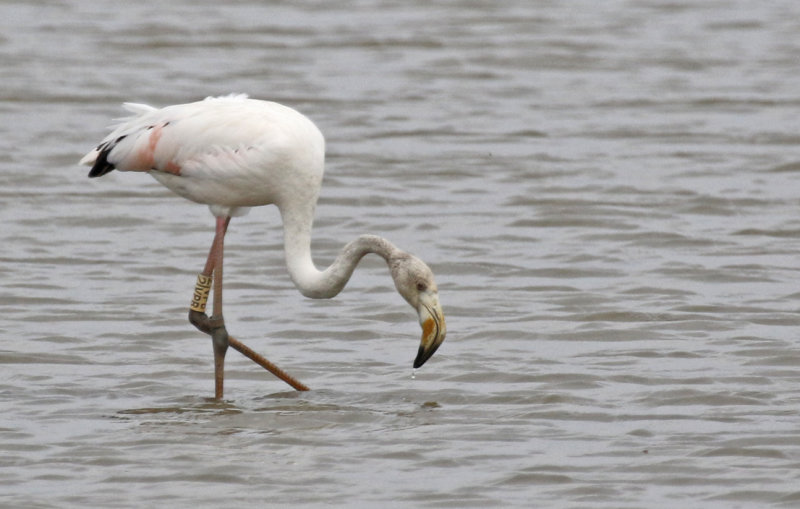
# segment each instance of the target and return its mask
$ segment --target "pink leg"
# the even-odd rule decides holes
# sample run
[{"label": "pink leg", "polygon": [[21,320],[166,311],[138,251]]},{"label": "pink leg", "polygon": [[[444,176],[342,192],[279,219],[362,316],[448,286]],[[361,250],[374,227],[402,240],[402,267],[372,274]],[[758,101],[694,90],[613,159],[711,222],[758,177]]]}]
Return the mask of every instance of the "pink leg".
[{"label": "pink leg", "polygon": [[222,310],[222,299],[224,244],[224,237],[231,219],[230,217],[216,217],[216,233],[202,275],[208,277],[213,276],[213,312],[210,318],[202,311],[191,309],[189,313],[189,321],[200,330],[212,336],[215,361],[215,398],[220,401],[223,397],[224,375],[224,359],[229,345],[261,366],[297,390],[305,391],[309,388],[284,372],[265,358],[234,338],[228,335],[224,322]]},{"label": "pink leg", "polygon": [[212,249],[209,255],[209,260],[213,255],[213,312],[210,322],[214,354],[215,378],[215,398],[220,401],[223,397],[224,371],[224,362],[229,343],[223,316],[222,307],[223,270],[224,248],[224,239],[231,217],[216,217],[216,231]]}]

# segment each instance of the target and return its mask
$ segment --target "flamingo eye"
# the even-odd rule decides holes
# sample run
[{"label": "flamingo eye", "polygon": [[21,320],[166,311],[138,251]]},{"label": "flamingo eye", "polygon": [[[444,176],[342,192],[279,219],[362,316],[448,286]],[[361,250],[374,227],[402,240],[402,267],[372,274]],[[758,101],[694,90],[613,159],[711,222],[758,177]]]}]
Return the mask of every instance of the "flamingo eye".
[{"label": "flamingo eye", "polygon": [[416,287],[419,292],[424,292],[427,288],[428,287],[424,284],[426,283],[418,282],[420,283],[417,283]]}]

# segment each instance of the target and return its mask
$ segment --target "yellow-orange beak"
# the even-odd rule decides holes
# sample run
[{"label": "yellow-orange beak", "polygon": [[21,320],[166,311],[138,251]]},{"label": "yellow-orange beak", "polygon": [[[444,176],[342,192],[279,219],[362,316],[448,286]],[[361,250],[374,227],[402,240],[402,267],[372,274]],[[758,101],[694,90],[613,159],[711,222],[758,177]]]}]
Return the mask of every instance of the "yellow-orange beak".
[{"label": "yellow-orange beak", "polygon": [[436,294],[421,299],[418,312],[422,329],[422,335],[420,345],[417,356],[413,364],[413,368],[419,368],[434,354],[444,340],[446,335],[446,325],[444,316]]}]

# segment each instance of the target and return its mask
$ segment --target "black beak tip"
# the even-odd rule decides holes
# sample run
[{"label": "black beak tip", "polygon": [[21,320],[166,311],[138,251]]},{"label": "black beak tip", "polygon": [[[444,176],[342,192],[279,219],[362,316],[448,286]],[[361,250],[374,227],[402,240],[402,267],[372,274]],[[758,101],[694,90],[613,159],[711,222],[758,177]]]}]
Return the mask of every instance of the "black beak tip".
[{"label": "black beak tip", "polygon": [[433,355],[438,348],[438,345],[426,351],[424,347],[420,346],[416,359],[414,360],[413,367],[415,369],[420,367],[425,364],[428,359],[433,356]]},{"label": "black beak tip", "polygon": [[420,345],[416,359],[414,360],[413,367],[415,369],[420,367],[427,361],[428,357],[426,354],[425,349],[421,346]]}]

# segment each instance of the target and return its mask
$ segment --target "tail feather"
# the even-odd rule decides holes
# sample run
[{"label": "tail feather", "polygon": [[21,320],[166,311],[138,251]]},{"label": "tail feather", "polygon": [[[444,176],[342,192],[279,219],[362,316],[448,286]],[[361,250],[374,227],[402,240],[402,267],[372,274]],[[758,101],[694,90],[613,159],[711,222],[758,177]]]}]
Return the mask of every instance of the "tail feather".
[{"label": "tail feather", "polygon": [[[93,178],[102,176],[116,169],[115,163],[110,162],[108,158],[112,150],[131,133],[136,131],[140,126],[135,125],[131,126],[130,123],[135,122],[138,118],[158,110],[146,104],[132,103],[124,103],[123,108],[134,115],[118,119],[116,125],[111,128],[115,130],[105,138],[98,147],[87,154],[80,160],[79,164],[92,167],[87,177]],[[119,162],[120,155],[115,154],[114,159]]]},{"label": "tail feather", "polygon": [[89,178],[93,178],[102,176],[110,172],[115,169],[114,164],[108,161],[107,158],[109,153],[114,146],[100,146],[95,152],[97,152],[96,158],[94,159],[94,163],[88,175]]},{"label": "tail feather", "polygon": [[[125,110],[134,114],[134,117],[143,115],[150,112],[157,111],[157,108],[145,104],[137,103],[127,102],[122,105]],[[130,118],[129,116],[128,118],[119,120],[126,120]]]},{"label": "tail feather", "polygon": [[88,175],[89,179],[102,176],[110,172],[116,168],[115,164],[109,161],[108,157],[111,151],[116,147],[118,143],[125,139],[128,135],[122,135],[111,141],[106,141],[85,156],[80,160],[80,164],[91,165],[92,167]]},{"label": "tail feather", "polygon": [[99,149],[94,149],[86,154],[79,162],[80,165],[92,166],[95,162],[99,153]]}]

